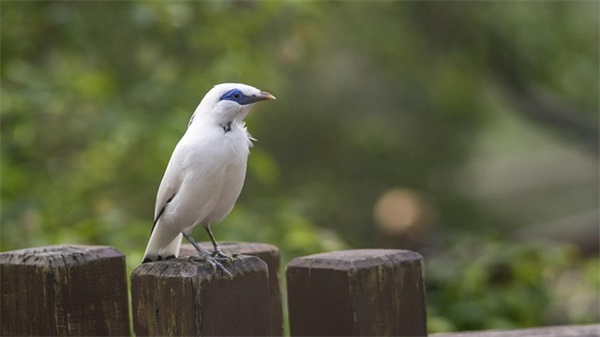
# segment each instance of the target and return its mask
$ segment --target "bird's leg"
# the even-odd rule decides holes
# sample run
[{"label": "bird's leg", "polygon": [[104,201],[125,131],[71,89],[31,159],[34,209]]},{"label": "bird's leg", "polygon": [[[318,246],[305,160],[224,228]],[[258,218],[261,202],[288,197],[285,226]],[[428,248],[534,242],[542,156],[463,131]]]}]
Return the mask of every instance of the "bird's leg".
[{"label": "bird's leg", "polygon": [[211,255],[218,258],[231,260],[232,256],[230,255],[224,254],[220,249],[210,229],[210,226],[206,226],[203,228],[205,228],[212,242],[214,249],[212,254]]},{"label": "bird's leg", "polygon": [[182,232],[183,235],[192,245],[199,253],[201,258],[209,263],[214,269],[218,268],[223,272],[231,277],[232,277],[231,273],[214,257],[208,252],[200,247],[200,245],[194,240],[190,234],[186,232]]}]

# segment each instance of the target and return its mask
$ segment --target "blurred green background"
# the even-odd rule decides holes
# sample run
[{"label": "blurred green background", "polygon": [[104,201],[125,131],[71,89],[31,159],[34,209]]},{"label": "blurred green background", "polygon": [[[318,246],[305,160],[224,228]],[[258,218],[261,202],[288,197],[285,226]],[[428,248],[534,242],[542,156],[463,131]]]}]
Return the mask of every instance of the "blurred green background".
[{"label": "blurred green background", "polygon": [[[218,240],[266,242],[281,247],[284,263],[296,256],[338,249],[379,247],[417,250],[425,258],[430,332],[599,322],[598,299],[600,288],[598,208],[599,3],[594,1],[382,2],[117,1],[107,2],[1,1],[1,250],[65,243],[112,245],[126,253],[130,270],[139,263],[151,230],[155,193],[171,153],[201,97],[216,83],[239,81],[273,93],[278,101],[256,105],[246,122],[257,141],[250,156],[246,184],[233,213],[213,229]],[[202,230],[195,237],[206,241]]]}]

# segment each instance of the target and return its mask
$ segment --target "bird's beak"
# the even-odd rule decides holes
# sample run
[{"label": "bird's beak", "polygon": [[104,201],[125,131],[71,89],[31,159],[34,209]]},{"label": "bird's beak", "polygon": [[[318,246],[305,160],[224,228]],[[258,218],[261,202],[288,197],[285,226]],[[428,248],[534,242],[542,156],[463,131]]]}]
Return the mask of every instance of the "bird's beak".
[{"label": "bird's beak", "polygon": [[269,100],[273,100],[277,99],[274,96],[267,92],[261,91],[259,94],[247,97],[247,98],[244,103],[245,104],[252,104],[260,101]]},{"label": "bird's beak", "polygon": [[261,91],[259,95],[256,96],[257,101],[268,100],[276,100],[276,97],[267,92],[263,91]]}]

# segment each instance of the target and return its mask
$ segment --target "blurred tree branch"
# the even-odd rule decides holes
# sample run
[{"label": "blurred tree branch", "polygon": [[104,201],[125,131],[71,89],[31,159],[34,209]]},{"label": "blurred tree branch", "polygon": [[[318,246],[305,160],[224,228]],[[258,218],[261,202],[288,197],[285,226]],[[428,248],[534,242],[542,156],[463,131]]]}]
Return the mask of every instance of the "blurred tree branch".
[{"label": "blurred tree branch", "polygon": [[525,77],[527,64],[520,52],[497,30],[491,28],[490,37],[490,68],[493,74],[519,112],[525,117],[544,124],[567,136],[576,136],[598,157],[600,131],[592,121],[586,120],[585,114],[561,102],[550,94],[539,89]]}]

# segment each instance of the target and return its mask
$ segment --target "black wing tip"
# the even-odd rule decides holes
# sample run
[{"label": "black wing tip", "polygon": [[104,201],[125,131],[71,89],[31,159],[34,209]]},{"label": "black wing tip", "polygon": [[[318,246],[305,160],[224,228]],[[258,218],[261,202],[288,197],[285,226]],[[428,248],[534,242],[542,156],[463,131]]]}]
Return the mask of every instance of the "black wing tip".
[{"label": "black wing tip", "polygon": [[160,261],[177,258],[176,257],[175,255],[171,255],[164,257],[159,255],[154,259],[153,259],[149,257],[145,257],[142,261],[142,265],[144,263]]}]

